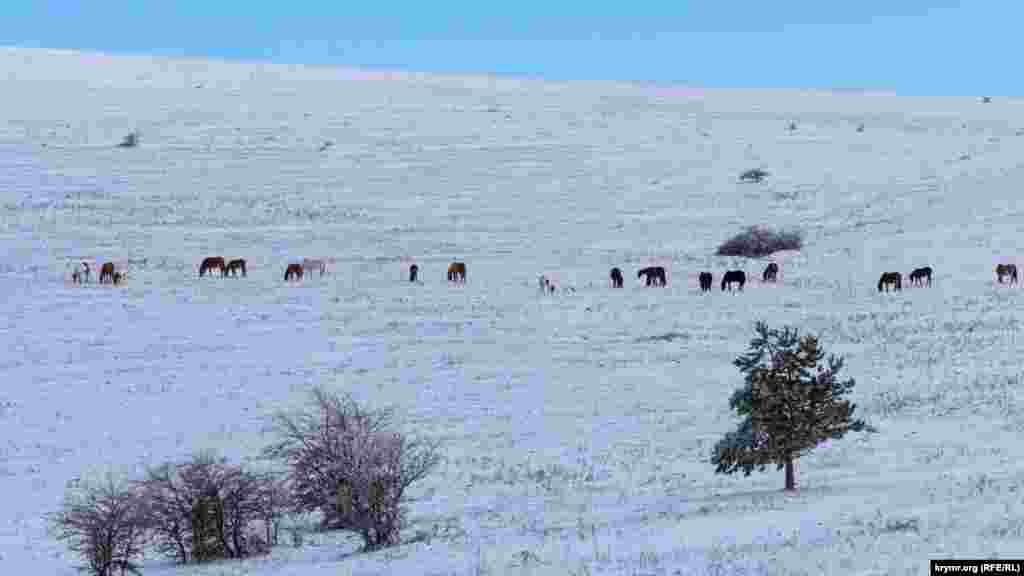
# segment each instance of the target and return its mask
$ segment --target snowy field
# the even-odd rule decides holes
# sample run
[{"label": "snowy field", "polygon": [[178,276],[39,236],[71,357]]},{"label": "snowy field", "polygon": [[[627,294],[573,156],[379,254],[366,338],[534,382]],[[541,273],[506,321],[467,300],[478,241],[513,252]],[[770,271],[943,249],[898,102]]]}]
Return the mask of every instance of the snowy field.
[{"label": "snowy field", "polygon": [[[277,409],[299,406],[316,383],[398,411],[403,431],[443,439],[445,460],[436,473],[413,489],[407,538],[421,540],[375,554],[358,554],[356,538],[310,532],[300,548],[284,542],[265,558],[183,567],[147,555],[145,573],[163,576],[373,574],[471,575],[925,574],[929,558],[1024,556],[1024,495],[1022,288],[995,284],[994,264],[1017,261],[1024,237],[1024,101],[1006,98],[928,98],[869,93],[701,90],[652,85],[369,72],[337,68],[116,57],[0,48],[0,291],[0,574],[73,574],[76,559],[46,533],[42,514],[55,510],[69,480],[107,472],[136,478],[143,468],[208,448],[239,462],[268,444],[267,417]],[[717,476],[708,460],[713,443],[737,424],[727,399],[743,380],[731,361],[746,349],[757,319],[820,335],[826,351],[845,355],[859,414],[881,430],[824,445],[797,464],[799,492],[783,494],[781,472]],[[714,257],[718,244],[751,223],[803,230],[805,249],[774,256],[781,266],[779,285],[761,284],[762,261]],[[70,260],[127,263],[125,286],[70,285]],[[880,273],[935,267],[934,285],[884,295],[874,289]],[[199,260],[212,254],[249,260],[247,279],[197,278]],[[284,264],[303,257],[335,258],[328,275],[285,285]],[[741,295],[718,291],[720,274],[733,267],[756,277]],[[668,288],[641,287],[635,271],[652,263],[668,267]],[[539,296],[536,277],[547,271],[577,293]],[[468,283],[449,287],[444,272],[453,259],[468,263]],[[760,166],[771,175],[761,184],[738,183],[739,172]],[[715,273],[715,290],[701,294],[696,275],[705,268]],[[607,285],[612,265],[627,275],[624,291]],[[420,264],[420,286],[404,281],[411,261]],[[134,150],[115,147],[132,130],[141,136]]]}]

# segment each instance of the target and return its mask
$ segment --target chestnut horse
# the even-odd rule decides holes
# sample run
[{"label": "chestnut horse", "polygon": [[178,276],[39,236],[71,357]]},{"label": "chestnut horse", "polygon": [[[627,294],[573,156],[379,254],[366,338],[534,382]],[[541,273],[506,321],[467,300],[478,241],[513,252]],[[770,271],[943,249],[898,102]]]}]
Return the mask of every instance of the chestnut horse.
[{"label": "chestnut horse", "polygon": [[108,279],[111,283],[114,281],[115,269],[113,262],[107,262],[102,265],[99,278],[99,283],[102,284],[104,283],[104,279]]},{"label": "chestnut horse", "polygon": [[224,270],[223,275],[227,276],[229,274],[232,276],[237,276],[237,273],[240,269],[242,277],[246,277],[246,261],[243,259],[234,259],[227,264]]},{"label": "chestnut horse", "polygon": [[449,267],[447,272],[448,280],[458,283],[465,283],[466,279],[466,264],[462,262],[453,262]]},{"label": "chestnut horse", "polygon": [[658,266],[644,268],[638,271],[637,276],[638,280],[642,276],[646,276],[646,286],[663,286],[667,285],[666,274],[664,267]]},{"label": "chestnut horse", "polygon": [[1003,278],[1007,276],[1010,278],[1010,284],[1017,283],[1018,279],[1017,267],[1013,264],[998,264],[995,271],[997,276],[998,283],[1003,283]]},{"label": "chestnut horse", "polygon": [[911,285],[922,285],[926,282],[928,286],[931,286],[932,280],[932,273],[933,271],[931,267],[925,267],[921,268],[914,269],[909,275],[909,278]]},{"label": "chestnut horse", "polygon": [[221,270],[222,276],[226,276],[226,265],[223,257],[206,257],[201,263],[199,270],[199,277],[201,278],[205,275],[207,271],[210,271],[216,268]]},{"label": "chestnut horse", "polygon": [[883,286],[887,293],[892,285],[895,291],[901,291],[902,278],[899,272],[888,272],[882,274],[878,283],[878,292],[883,292]]},{"label": "chestnut horse", "polygon": [[721,290],[725,291],[728,286],[729,291],[732,291],[732,284],[736,282],[739,286],[739,290],[742,291],[746,280],[745,272],[741,270],[733,270],[725,272],[721,284]]},{"label": "chestnut horse", "polygon": [[286,281],[288,281],[294,277],[295,279],[300,280],[303,278],[303,266],[300,264],[294,263],[288,265],[285,272],[284,279]]},{"label": "chestnut horse", "polygon": [[776,282],[779,269],[778,264],[774,262],[770,262],[763,272],[763,282]]},{"label": "chestnut horse", "polygon": [[701,289],[704,293],[710,291],[713,283],[713,275],[709,272],[701,272],[699,275],[699,280]]},{"label": "chestnut horse", "polygon": [[610,276],[612,283],[612,288],[622,288],[624,280],[621,270],[617,267],[613,267],[610,272]]}]

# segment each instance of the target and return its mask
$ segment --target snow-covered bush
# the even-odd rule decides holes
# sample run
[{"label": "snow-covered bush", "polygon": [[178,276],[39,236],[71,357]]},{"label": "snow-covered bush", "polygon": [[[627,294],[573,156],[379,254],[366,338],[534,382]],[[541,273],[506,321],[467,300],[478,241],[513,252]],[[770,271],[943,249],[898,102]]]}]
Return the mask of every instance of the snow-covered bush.
[{"label": "snow-covered bush", "polygon": [[717,256],[737,256],[757,258],[766,256],[780,250],[799,250],[802,246],[802,238],[800,232],[790,231],[775,231],[761,226],[750,226],[744,231],[734,236],[719,246],[717,250]]}]

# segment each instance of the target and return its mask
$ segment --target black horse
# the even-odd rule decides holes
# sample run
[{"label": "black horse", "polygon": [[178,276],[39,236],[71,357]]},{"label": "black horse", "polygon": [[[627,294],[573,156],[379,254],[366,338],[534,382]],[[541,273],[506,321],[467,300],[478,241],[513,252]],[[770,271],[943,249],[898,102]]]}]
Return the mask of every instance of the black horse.
[{"label": "black horse", "polygon": [[617,267],[613,267],[610,272],[610,276],[612,283],[612,288],[622,288],[624,280],[621,270]]},{"label": "black horse", "polygon": [[699,275],[699,279],[701,290],[704,292],[710,291],[713,283],[713,275],[709,272],[701,272]]},{"label": "black horse", "polygon": [[721,286],[721,290],[725,291],[727,287],[732,292],[732,284],[736,282],[739,286],[739,290],[742,291],[746,280],[745,272],[741,270],[732,270],[725,273],[722,279]]},{"label": "black horse", "polygon": [[924,267],[922,268],[918,268],[912,271],[909,275],[911,285],[924,285],[926,282],[929,287],[932,282],[932,267]]},{"label": "black horse", "polygon": [[409,282],[414,284],[417,280],[418,272],[419,268],[417,264],[412,264],[409,268]]},{"label": "black horse", "polygon": [[1015,264],[997,264],[996,271],[997,279],[998,283],[1003,283],[1003,277],[1009,277],[1011,284],[1018,282],[1018,272]]},{"label": "black horse", "polygon": [[878,291],[882,292],[884,287],[885,291],[888,292],[891,285],[896,291],[901,291],[902,278],[899,272],[888,272],[882,274],[878,283]]},{"label": "black horse", "polygon": [[770,262],[763,272],[763,282],[776,282],[779,269],[778,264],[774,262]]},{"label": "black horse", "polygon": [[666,286],[667,284],[665,268],[659,266],[658,266],[644,268],[638,271],[637,276],[638,280],[642,276],[646,276],[646,286]]}]

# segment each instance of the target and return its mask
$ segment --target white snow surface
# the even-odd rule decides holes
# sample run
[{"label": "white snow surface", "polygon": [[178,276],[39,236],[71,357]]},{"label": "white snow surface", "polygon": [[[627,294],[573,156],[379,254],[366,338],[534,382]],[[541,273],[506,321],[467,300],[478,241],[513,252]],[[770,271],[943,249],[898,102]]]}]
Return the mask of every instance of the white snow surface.
[{"label": "white snow surface", "polygon": [[[349,534],[308,532],[302,547],[283,542],[266,557],[183,567],[148,553],[146,575],[486,574],[923,574],[930,558],[1024,556],[1024,417],[1017,410],[1022,388],[1021,287],[995,284],[994,264],[1016,261],[1024,228],[1024,100],[1010,98],[910,97],[879,93],[701,89],[660,85],[375,72],[341,68],[120,56],[11,48],[0,50],[0,247],[0,574],[72,574],[78,560],[47,533],[43,515],[54,510],[73,478],[138,477],[143,468],[207,449],[239,462],[253,457],[270,441],[266,420],[274,411],[303,405],[313,385],[350,393],[371,406],[396,408],[403,432],[443,439],[444,464],[413,490],[405,545],[365,554]],[[756,319],[819,335],[827,351],[844,355],[858,413],[881,430],[824,444],[797,464],[799,492],[784,495],[782,471],[718,476],[708,460],[713,443],[738,423],[727,400],[743,379],[731,361],[747,348]],[[805,234],[804,250],[772,256],[782,266],[777,286],[759,281],[766,261],[713,256],[718,244],[752,223],[799,229]],[[129,271],[125,286],[76,285],[69,284],[71,261],[114,261]],[[874,288],[880,273],[933,266],[934,286],[881,295]],[[248,278],[197,278],[198,262],[209,255],[248,259]],[[284,266],[304,258],[333,258],[328,275],[285,284]],[[642,287],[635,270],[654,263],[668,268],[668,288]],[[721,273],[739,267],[753,277],[742,294],[719,291]],[[452,260],[467,262],[468,283],[451,287],[444,278]],[[577,292],[542,296],[536,285],[540,273]],[[759,166],[771,174],[760,184],[738,182],[741,171]],[[715,289],[702,295],[696,275],[713,270]],[[626,289],[609,288],[608,270],[623,268]],[[419,263],[421,284],[407,283],[408,263]],[[139,133],[138,148],[116,147],[129,132]]]}]

